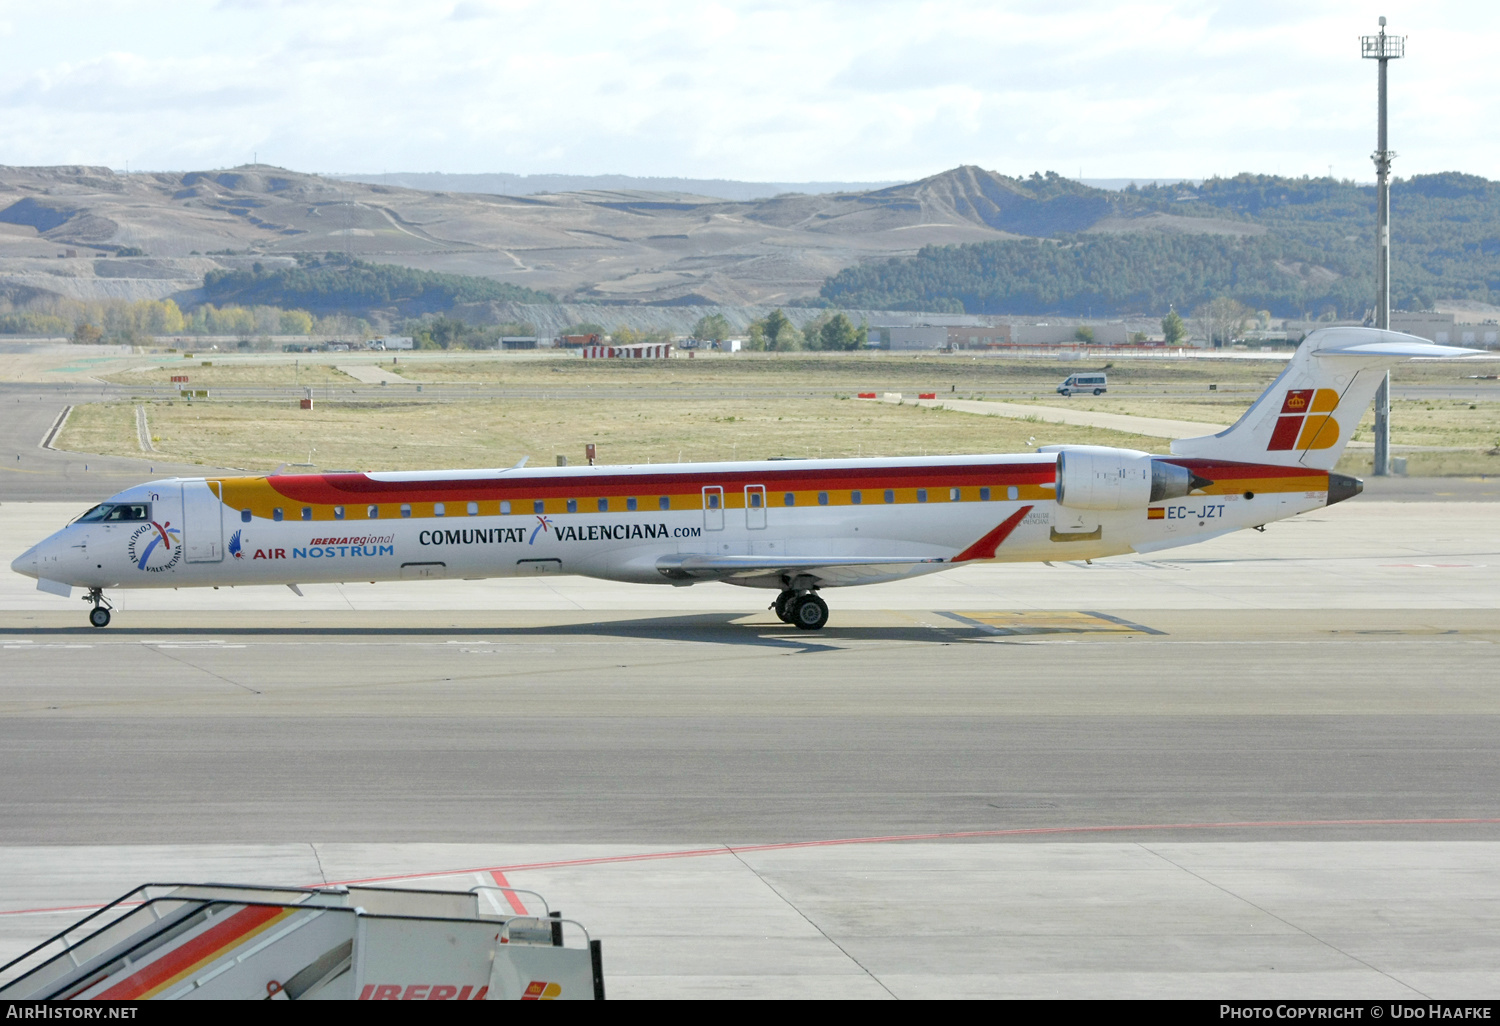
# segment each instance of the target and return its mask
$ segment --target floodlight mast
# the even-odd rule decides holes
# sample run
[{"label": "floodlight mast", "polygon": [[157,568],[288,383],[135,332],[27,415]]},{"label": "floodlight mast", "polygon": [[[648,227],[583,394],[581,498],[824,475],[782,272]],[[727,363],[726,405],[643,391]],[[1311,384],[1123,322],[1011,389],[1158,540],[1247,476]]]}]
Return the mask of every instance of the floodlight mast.
[{"label": "floodlight mast", "polygon": [[[1386,17],[1380,16],[1378,35],[1361,37],[1362,57],[1378,61],[1378,121],[1377,148],[1372,156],[1377,171],[1375,327],[1388,330],[1390,326],[1390,222],[1389,175],[1395,152],[1388,148],[1387,99],[1388,61],[1404,57],[1405,37],[1386,34]],[[1390,465],[1389,451],[1390,377],[1388,370],[1375,398],[1375,447],[1373,472],[1377,476],[1388,476]]]}]

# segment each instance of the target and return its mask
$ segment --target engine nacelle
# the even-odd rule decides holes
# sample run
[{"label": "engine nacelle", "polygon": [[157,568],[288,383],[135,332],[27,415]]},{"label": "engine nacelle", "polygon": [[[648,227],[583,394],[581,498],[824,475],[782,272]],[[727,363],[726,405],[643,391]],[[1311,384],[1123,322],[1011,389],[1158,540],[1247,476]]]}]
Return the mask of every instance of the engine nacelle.
[{"label": "engine nacelle", "polygon": [[1142,508],[1153,502],[1186,496],[1194,490],[1212,483],[1185,468],[1139,451],[1088,446],[1064,448],[1058,451],[1056,473],[1056,499],[1059,504],[1070,508],[1093,510],[1116,510]]}]

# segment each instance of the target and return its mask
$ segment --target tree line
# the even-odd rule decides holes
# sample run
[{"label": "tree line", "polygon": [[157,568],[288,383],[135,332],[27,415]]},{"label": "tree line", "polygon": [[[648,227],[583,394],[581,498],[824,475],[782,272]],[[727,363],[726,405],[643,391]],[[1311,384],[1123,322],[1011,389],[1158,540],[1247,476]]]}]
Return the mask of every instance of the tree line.
[{"label": "tree line", "polygon": [[[1335,180],[1242,174],[1231,178],[1124,190],[1113,203],[1119,216],[1159,213],[1244,222],[1246,234],[1197,234],[1181,222],[1185,235],[1146,231],[1103,234],[1080,233],[922,249],[916,256],[851,267],[827,279],[820,293],[823,302],[849,307],[967,313],[1110,315],[1192,309],[1221,296],[1281,317],[1361,317],[1373,302],[1374,188]],[[1500,300],[1500,183],[1456,172],[1399,179],[1392,188],[1393,301],[1397,308],[1428,309],[1437,298]]]},{"label": "tree line", "polygon": [[376,309],[393,309],[406,316],[448,312],[455,304],[492,301],[535,303],[556,302],[551,294],[486,278],[414,269],[396,265],[374,264],[331,252],[322,257],[299,255],[297,267],[266,268],[258,262],[248,270],[212,270],[205,275],[203,287],[206,299],[215,303],[264,304],[305,309],[317,314],[345,314],[368,317]]}]

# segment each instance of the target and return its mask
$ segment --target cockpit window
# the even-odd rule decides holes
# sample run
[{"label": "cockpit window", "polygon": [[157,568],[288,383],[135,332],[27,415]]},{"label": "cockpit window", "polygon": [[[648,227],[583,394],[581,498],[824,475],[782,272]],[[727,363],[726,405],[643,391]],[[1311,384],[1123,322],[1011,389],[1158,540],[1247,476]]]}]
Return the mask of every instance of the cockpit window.
[{"label": "cockpit window", "polygon": [[110,523],[133,522],[145,522],[151,520],[151,503],[114,503],[98,505],[89,510],[74,522],[79,523],[103,522]]}]

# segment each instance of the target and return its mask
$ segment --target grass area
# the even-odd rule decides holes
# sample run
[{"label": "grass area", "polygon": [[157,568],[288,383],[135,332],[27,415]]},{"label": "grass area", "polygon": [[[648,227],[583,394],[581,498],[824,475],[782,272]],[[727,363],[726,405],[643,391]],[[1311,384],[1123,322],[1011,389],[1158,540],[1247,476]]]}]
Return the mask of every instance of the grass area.
[{"label": "grass area", "polygon": [[103,376],[104,380],[125,385],[172,385],[171,378],[176,375],[188,375],[188,388],[208,388],[234,386],[302,386],[353,385],[356,380],[339,371],[330,363],[295,362],[288,360],[223,363],[216,359],[210,360],[211,366],[205,366],[197,359],[123,371]]},{"label": "grass area", "polygon": [[[265,403],[167,402],[146,404],[153,443],[165,459],[264,470],[286,463],[315,462],[320,468],[415,469],[510,466],[524,456],[549,466],[560,453],[576,464],[583,461],[585,443],[597,443],[601,461],[612,464],[764,458],[770,456],[822,457],[889,456],[1026,451],[1051,442],[1150,448],[1160,441],[1121,432],[985,417],[905,405],[811,398],[729,401],[544,400],[472,403],[321,404],[312,411]],[[78,408],[58,443],[59,447],[107,454],[138,455],[132,404],[102,404]]]},{"label": "grass area", "polygon": [[[381,365],[411,380],[429,383],[529,385],[587,384],[625,387],[700,384],[729,385],[814,385],[851,390],[946,391],[955,386],[960,393],[997,389],[1035,388],[1048,393],[1069,374],[1104,366],[1080,361],[1049,361],[950,354],[865,353],[707,354],[690,359],[680,356],[667,361],[587,360],[542,356],[452,357],[425,354],[382,360]],[[1123,361],[1110,367],[1112,384],[1161,381],[1270,383],[1283,365],[1271,362],[1181,360],[1177,361]]]},{"label": "grass area", "polygon": [[[111,375],[119,383],[167,384],[172,373],[187,373],[192,387],[358,384],[335,368],[336,363],[376,363],[416,382],[544,388],[597,387],[599,399],[462,403],[377,402],[318,406],[314,412],[267,404],[148,403],[153,442],[166,459],[258,469],[307,461],[310,448],[319,466],[402,469],[510,465],[524,455],[549,464],[558,453],[577,463],[587,442],[596,442],[606,463],[663,462],[787,456],[842,456],[1024,451],[1048,443],[1088,443],[1166,451],[1166,442],[1130,434],[871,403],[794,396],[809,386],[841,391],[937,391],[941,397],[1007,397],[1034,389],[1018,401],[1206,423],[1231,424],[1282,370],[1280,362],[1229,360],[1123,360],[1109,367],[1110,394],[1063,399],[1052,391],[1065,376],[1103,364],[978,357],[961,354],[819,353],[710,355],[664,361],[585,361],[560,354],[422,353],[384,356],[317,354],[302,359],[229,357],[205,368],[196,360]],[[1393,405],[1394,444],[1462,447],[1463,453],[1406,453],[1410,475],[1500,474],[1500,402],[1397,400]],[[86,452],[138,455],[132,406],[99,405],[77,409],[59,445]],[[1392,373],[1395,384],[1460,385],[1466,375],[1493,370],[1493,364],[1405,364]],[[692,385],[785,389],[789,396],[729,401],[692,398]],[[633,389],[684,387],[682,400],[631,400]],[[1369,451],[1352,450],[1339,465],[1347,473],[1368,473]],[[1367,413],[1356,440],[1370,440],[1373,414]]]},{"label": "grass area", "polygon": [[75,406],[69,415],[63,430],[53,442],[53,446],[77,452],[138,457],[143,455],[139,447],[134,404],[116,403],[96,403]]}]

